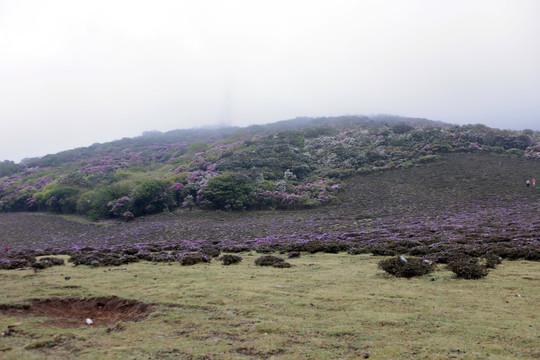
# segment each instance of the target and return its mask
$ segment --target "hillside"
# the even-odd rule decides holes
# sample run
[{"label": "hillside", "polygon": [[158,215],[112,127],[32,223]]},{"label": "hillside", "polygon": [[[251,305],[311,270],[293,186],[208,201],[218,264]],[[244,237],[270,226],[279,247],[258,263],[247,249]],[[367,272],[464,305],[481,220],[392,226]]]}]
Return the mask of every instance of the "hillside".
[{"label": "hillside", "polygon": [[8,161],[0,163],[0,212],[47,211],[56,213],[85,215],[92,219],[123,218],[127,220],[144,215],[173,211],[177,208],[231,210],[308,209],[335,202],[351,176],[372,174],[394,169],[405,169],[439,162],[445,153],[494,153],[502,156],[520,158],[537,165],[540,155],[540,134],[531,130],[516,132],[493,129],[480,125],[455,126],[427,120],[385,116],[371,117],[345,116],[336,118],[302,118],[265,125],[236,128],[178,130],[165,133],[149,132],[140,137],[80,148],[25,161],[18,165]]},{"label": "hillside", "polygon": [[95,256],[105,253],[109,256],[113,253],[136,255],[148,260],[163,255],[162,250],[195,251],[210,247],[229,252],[279,250],[322,251],[333,252],[342,250],[383,255],[403,254],[422,255],[442,263],[452,253],[464,252],[476,256],[490,252],[509,259],[522,258],[540,261],[540,220],[540,187],[526,187],[523,179],[540,173],[540,162],[488,153],[443,154],[441,161],[421,166],[353,176],[343,181],[345,190],[339,193],[333,203],[318,208],[289,211],[256,211],[234,212],[179,209],[173,213],[142,217],[129,222],[110,221],[93,223],[48,214],[30,213],[0,213],[0,239],[4,239],[3,246],[9,245],[15,255],[17,251],[34,251],[38,254],[48,254],[89,252]]}]

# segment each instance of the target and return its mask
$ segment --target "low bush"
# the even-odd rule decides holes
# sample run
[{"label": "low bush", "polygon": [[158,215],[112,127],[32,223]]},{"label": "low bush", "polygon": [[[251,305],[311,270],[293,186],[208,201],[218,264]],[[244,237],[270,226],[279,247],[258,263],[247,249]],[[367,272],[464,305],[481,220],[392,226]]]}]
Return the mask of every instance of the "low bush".
[{"label": "low bush", "polygon": [[173,261],[176,261],[177,259],[176,257],[166,252],[161,252],[152,254],[150,260],[154,262],[164,262],[169,263]]},{"label": "low bush", "polygon": [[10,270],[26,268],[31,266],[32,264],[31,262],[25,259],[21,259],[16,258],[12,259],[1,259],[0,262],[0,269],[6,270]]},{"label": "low bush", "polygon": [[483,259],[484,264],[486,267],[487,268],[495,269],[497,265],[501,264],[502,260],[503,259],[499,256],[494,254],[487,254],[482,257]]},{"label": "low bush", "polygon": [[63,265],[65,263],[63,259],[51,257],[46,257],[40,259],[36,262],[31,265],[33,269],[42,269],[54,266]]},{"label": "low bush", "polygon": [[251,250],[249,246],[247,245],[231,245],[229,246],[225,246],[221,247],[221,251],[223,252],[232,253],[237,253],[249,251]]},{"label": "low bush", "polygon": [[378,267],[390,274],[399,277],[411,278],[412,277],[426,275],[434,270],[434,266],[430,261],[412,257],[406,258],[401,256],[391,258],[382,260],[378,263]]},{"label": "low bush", "polygon": [[272,267],[279,268],[289,268],[293,266],[290,263],[283,261],[272,264]]},{"label": "low bush", "polygon": [[457,278],[466,279],[479,279],[484,277],[488,274],[488,270],[486,266],[478,263],[478,259],[470,257],[469,258],[463,257],[462,258],[452,261],[448,263],[447,268],[451,271],[455,273]]},{"label": "low bush", "polygon": [[218,248],[210,246],[205,246],[201,248],[201,253],[211,257],[217,257],[219,256],[221,252]]},{"label": "low bush", "polygon": [[284,262],[284,259],[271,255],[264,255],[257,258],[254,262],[255,264],[259,266],[273,266],[278,263],[283,262]]},{"label": "low bush", "polygon": [[341,251],[346,250],[346,246],[341,244],[336,241],[311,240],[303,245],[303,249],[302,250],[311,253],[323,252],[328,253],[337,253]]},{"label": "low bush", "polygon": [[101,252],[82,253],[78,253],[72,254],[68,261],[68,262],[72,262],[75,266],[82,265],[86,265],[95,267],[106,266],[119,266],[125,264],[136,262],[140,260],[138,256],[120,254],[107,251],[99,251]]},{"label": "low bush", "polygon": [[179,260],[181,265],[184,266],[188,266],[193,265],[204,262],[210,262],[210,258],[207,256],[201,253],[188,253],[182,256],[181,256]]},{"label": "low bush", "polygon": [[229,265],[238,263],[242,261],[242,257],[238,255],[230,254],[225,254],[220,258],[224,266],[225,265]]},{"label": "low bush", "polygon": [[273,252],[273,250],[269,247],[271,246],[265,245],[260,245],[255,248],[255,251],[258,253],[268,254]]},{"label": "low bush", "polygon": [[300,252],[296,251],[292,251],[288,253],[288,257],[291,258],[297,258],[301,256]]}]

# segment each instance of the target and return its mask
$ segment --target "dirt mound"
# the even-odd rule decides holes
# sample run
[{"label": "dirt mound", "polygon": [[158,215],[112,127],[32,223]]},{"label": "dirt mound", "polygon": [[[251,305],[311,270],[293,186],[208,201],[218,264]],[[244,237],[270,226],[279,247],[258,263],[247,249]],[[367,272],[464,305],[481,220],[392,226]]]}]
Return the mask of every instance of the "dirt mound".
[{"label": "dirt mound", "polygon": [[73,328],[81,326],[88,326],[86,322],[87,318],[91,319],[96,326],[103,325],[111,325],[121,321],[137,321],[145,319],[153,310],[153,306],[139,301],[123,299],[115,296],[88,298],[54,298],[42,300],[33,300],[29,303],[21,304],[11,304],[0,305],[0,312],[9,315],[18,317],[44,316],[53,319],[46,324],[64,328]]}]

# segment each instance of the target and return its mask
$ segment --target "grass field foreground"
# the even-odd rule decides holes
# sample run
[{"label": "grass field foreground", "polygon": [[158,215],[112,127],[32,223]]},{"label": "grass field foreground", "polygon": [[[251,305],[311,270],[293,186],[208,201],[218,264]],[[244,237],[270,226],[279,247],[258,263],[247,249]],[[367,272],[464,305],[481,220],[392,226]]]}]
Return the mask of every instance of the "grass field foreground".
[{"label": "grass field foreground", "polygon": [[[288,260],[294,266],[286,269],[254,266],[258,253],[241,253],[243,262],[225,267],[219,261],[191,266],[143,262],[116,267],[57,266],[36,272],[32,270],[1,271],[0,330],[5,333],[11,324],[12,333],[0,337],[0,359],[313,359],[355,359],[362,358],[385,359],[532,359],[540,357],[540,262],[505,261],[481,280],[458,280],[440,264],[436,272],[419,278],[407,279],[393,278],[376,267],[382,257],[369,255],[325,254],[319,253]],[[43,299],[77,297],[91,298],[111,295],[153,304],[153,311],[145,320],[104,325],[97,322],[92,326],[86,326],[84,310],[80,315],[80,328],[63,328],[55,326],[55,320],[48,317],[25,317],[4,311],[11,305],[27,303],[31,299]]]}]

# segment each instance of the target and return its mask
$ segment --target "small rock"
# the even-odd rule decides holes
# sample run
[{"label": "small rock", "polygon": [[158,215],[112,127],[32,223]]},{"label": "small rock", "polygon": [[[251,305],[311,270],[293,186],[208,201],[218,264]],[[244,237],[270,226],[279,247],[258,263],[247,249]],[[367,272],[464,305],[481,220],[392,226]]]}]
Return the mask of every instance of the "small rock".
[{"label": "small rock", "polygon": [[63,278],[66,280],[66,281],[71,279],[71,277],[67,276]]},{"label": "small rock", "polygon": [[330,285],[333,285],[334,283],[335,282],[331,281],[327,283]]},{"label": "small rock", "polygon": [[364,356],[362,357],[366,359],[370,357],[370,354],[368,353],[364,353],[363,355]]},{"label": "small rock", "polygon": [[12,328],[22,325],[22,322],[17,322],[13,323],[9,325],[8,324],[8,328]]}]

